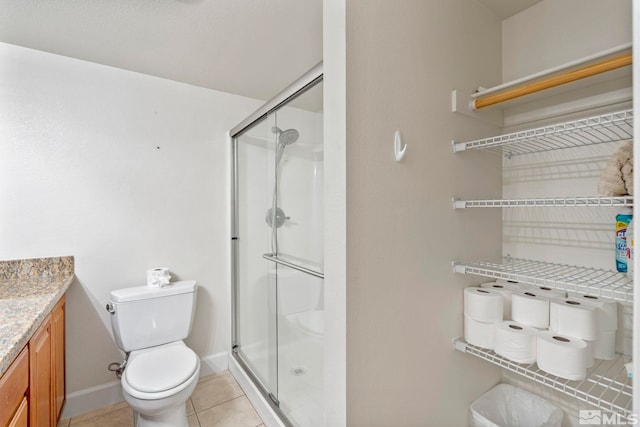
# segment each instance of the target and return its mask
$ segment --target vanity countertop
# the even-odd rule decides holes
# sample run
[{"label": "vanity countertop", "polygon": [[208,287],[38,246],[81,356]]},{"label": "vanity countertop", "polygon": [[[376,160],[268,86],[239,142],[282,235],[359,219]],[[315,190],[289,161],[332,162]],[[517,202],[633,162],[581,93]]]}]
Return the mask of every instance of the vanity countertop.
[{"label": "vanity countertop", "polygon": [[22,349],[74,280],[73,265],[73,257],[60,257],[39,259],[11,261],[0,261],[0,377],[5,372]]}]

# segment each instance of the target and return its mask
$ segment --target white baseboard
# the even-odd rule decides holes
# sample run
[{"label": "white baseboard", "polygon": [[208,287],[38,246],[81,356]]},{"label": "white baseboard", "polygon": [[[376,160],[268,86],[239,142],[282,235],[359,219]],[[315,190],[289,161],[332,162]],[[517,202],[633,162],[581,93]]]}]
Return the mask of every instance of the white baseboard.
[{"label": "white baseboard", "polygon": [[245,393],[245,394],[252,404],[267,427],[287,427],[285,425],[271,407],[262,394],[237,362],[229,355],[228,362],[229,370]]},{"label": "white baseboard", "polygon": [[109,406],[123,401],[122,388],[121,384],[119,380],[115,380],[101,385],[88,388],[67,394],[62,416],[62,418],[69,418]]},{"label": "white baseboard", "polygon": [[229,352],[221,352],[215,354],[209,355],[201,358],[200,377],[202,377],[210,375],[227,370],[229,367]]},{"label": "white baseboard", "polygon": [[[124,400],[120,380],[115,380],[110,382],[70,393],[67,394],[66,401],[61,418],[70,418],[113,405]],[[228,352],[222,352],[202,357],[201,362],[200,377],[211,375],[228,369],[229,363]]]}]

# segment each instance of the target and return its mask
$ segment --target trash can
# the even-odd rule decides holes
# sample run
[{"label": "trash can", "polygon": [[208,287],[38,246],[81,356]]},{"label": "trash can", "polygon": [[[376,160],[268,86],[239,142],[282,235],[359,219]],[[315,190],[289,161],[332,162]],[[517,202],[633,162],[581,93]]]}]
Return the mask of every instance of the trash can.
[{"label": "trash can", "polygon": [[563,419],[563,412],[559,407],[536,395],[508,384],[498,384],[473,402],[470,407],[470,427],[560,427]]}]

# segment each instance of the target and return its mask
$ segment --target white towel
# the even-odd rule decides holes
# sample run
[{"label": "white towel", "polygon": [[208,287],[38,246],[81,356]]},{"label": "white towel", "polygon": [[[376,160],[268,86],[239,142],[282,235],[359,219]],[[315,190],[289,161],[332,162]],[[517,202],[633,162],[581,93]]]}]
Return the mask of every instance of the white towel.
[{"label": "white towel", "polygon": [[619,147],[609,160],[601,176],[597,191],[604,196],[616,196],[633,195],[633,146],[631,141],[626,141]]}]

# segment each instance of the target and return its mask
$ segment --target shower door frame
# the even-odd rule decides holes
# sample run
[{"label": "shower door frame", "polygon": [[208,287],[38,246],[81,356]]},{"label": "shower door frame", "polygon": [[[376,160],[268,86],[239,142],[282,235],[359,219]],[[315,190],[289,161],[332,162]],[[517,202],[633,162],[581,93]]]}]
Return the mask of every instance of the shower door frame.
[{"label": "shower door frame", "polygon": [[279,109],[323,80],[323,63],[320,62],[242,121],[228,132],[231,143],[231,222],[230,226],[231,230],[231,350],[230,354],[252,381],[275,412],[279,414],[282,420],[287,426],[291,425],[280,409],[278,399],[273,395],[265,384],[254,374],[252,370],[237,353],[237,335],[236,306],[238,299],[237,293],[238,287],[239,268],[238,261],[239,254],[238,239],[238,151],[238,136]]}]

